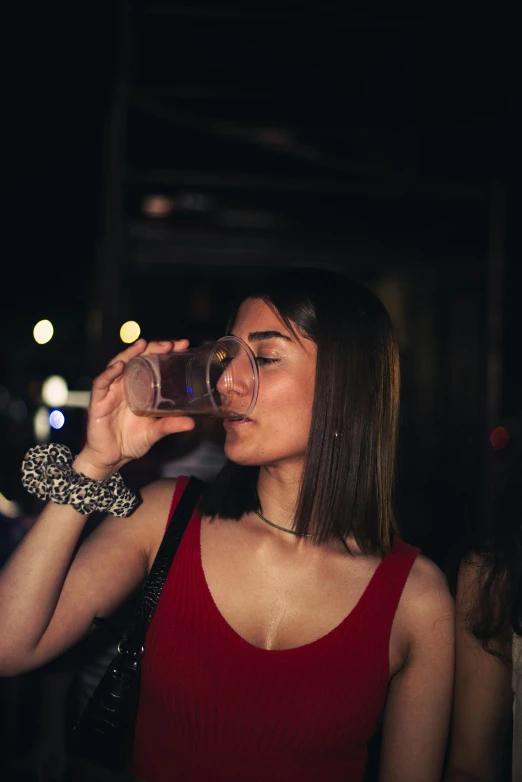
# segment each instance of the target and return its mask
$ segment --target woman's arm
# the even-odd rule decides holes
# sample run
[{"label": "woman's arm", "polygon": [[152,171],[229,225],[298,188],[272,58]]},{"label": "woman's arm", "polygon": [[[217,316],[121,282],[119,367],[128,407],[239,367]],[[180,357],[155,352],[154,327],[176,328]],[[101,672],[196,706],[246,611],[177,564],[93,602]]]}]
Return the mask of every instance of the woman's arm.
[{"label": "woman's arm", "polygon": [[3,631],[0,635],[0,675],[11,676],[38,667],[64,652],[91,630],[95,616],[107,617],[136,590],[145,579],[149,568],[152,546],[159,546],[166,522],[175,482],[153,483],[142,491],[143,503],[129,519],[107,517],[92,534],[88,536],[71,562],[75,539],[83,523],[63,512],[64,506],[46,507],[41,516],[7,562],[0,574],[0,614]]},{"label": "woman's arm", "polygon": [[[165,488],[164,484],[156,484],[142,494],[143,504],[127,519],[107,517],[99,527],[82,545],[74,556],[86,518],[68,505],[48,504],[0,571],[0,675],[12,675],[41,665],[73,644],[88,631],[96,615],[108,615],[143,581],[151,562],[151,552],[159,543],[165,523],[172,486]],[[126,403],[122,381],[125,362],[144,352],[165,352],[186,347],[187,343],[153,343],[148,347],[143,339],[120,354],[94,382],[89,409],[86,445],[72,466],[75,470],[94,480],[106,480],[131,459],[144,455],[157,440],[169,433],[193,429],[194,421],[186,417],[155,419],[133,416]]]},{"label": "woman's arm", "polygon": [[394,622],[403,627],[409,640],[409,655],[404,667],[391,679],[384,718],[380,774],[380,782],[440,782],[449,727],[454,671],[454,606],[443,573],[429,560],[419,557],[413,568],[404,591],[400,615],[396,615]]},{"label": "woman's arm", "polygon": [[[456,675],[450,758],[444,782],[497,782],[500,778],[503,752],[506,746],[507,734],[510,724],[513,697],[511,687],[511,666],[497,657],[485,651],[480,643],[469,632],[466,619],[477,595],[477,580],[480,571],[473,564],[465,563],[460,568],[457,590],[456,613]],[[510,655],[509,643],[496,642],[496,650]]]}]

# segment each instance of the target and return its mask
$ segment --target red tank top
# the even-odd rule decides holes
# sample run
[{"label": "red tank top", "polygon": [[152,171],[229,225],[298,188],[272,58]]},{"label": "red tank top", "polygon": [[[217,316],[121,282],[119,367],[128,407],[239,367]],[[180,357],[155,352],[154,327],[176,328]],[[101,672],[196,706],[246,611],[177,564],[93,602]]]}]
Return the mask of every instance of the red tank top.
[{"label": "red tank top", "polygon": [[[216,780],[259,782],[358,782],[363,779],[367,756],[366,744],[374,732],[386,698],[389,675],[389,639],[393,619],[404,585],[419,550],[397,539],[391,552],[383,558],[357,605],[337,627],[314,642],[289,650],[261,650],[241,638],[221,616],[210,594],[202,568],[200,548],[200,517],[195,511],[189,523],[168,576],[147,635],[133,757],[133,775],[146,782],[210,782]],[[171,510],[171,516],[188,479],[178,479]]]}]

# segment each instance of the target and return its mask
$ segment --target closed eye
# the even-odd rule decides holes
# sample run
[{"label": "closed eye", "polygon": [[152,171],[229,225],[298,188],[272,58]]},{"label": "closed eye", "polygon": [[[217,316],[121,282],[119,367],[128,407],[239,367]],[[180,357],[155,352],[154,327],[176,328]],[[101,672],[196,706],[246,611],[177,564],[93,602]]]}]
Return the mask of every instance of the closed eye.
[{"label": "closed eye", "polygon": [[257,356],[256,358],[256,362],[258,366],[262,366],[275,363],[280,359],[261,357],[262,356]]}]

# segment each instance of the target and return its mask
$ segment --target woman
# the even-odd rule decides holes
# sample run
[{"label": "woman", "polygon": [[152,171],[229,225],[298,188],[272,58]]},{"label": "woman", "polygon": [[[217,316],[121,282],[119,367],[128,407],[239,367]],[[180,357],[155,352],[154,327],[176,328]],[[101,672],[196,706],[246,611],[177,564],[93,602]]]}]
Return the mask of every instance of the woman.
[{"label": "woman", "polygon": [[[231,322],[231,332],[246,341],[255,353],[260,373],[259,398],[250,418],[242,423],[225,422],[227,464],[207,490],[185,533],[149,628],[133,757],[133,774],[150,782],[161,780],[362,780],[366,761],[366,746],[384,709],[381,779],[390,782],[440,781],[449,718],[453,672],[453,604],[439,568],[396,537],[391,504],[397,424],[399,379],[398,353],[389,318],[380,301],[364,288],[333,272],[297,269],[272,278],[244,300]],[[108,616],[146,577],[184,483],[180,479],[155,482],[142,492],[142,502],[127,523],[109,516],[70,561],[85,518],[69,506],[50,503],[5,567],[0,584],[0,673],[10,674],[41,665],[88,633],[94,616]],[[191,419],[169,418],[154,420],[134,416],[126,406],[121,383],[125,362],[142,353],[186,349],[187,341],[148,344],[140,340],[115,358],[93,384],[86,443],[73,468],[96,481],[105,481],[130,459],[139,458],[162,436],[192,428]]]},{"label": "woman", "polygon": [[519,782],[522,778],[522,527],[520,523],[521,493],[519,461],[494,508],[495,529],[478,544],[473,545],[469,554],[463,558],[459,569],[456,600],[456,675],[450,758],[445,782],[496,782],[510,779]]}]

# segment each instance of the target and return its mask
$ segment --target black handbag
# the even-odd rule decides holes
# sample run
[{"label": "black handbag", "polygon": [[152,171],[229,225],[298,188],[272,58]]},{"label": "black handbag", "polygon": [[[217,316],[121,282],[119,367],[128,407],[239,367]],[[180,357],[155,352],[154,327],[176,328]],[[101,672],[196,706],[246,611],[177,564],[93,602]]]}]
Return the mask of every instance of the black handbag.
[{"label": "black handbag", "polygon": [[115,772],[121,772],[126,770],[132,756],[135,725],[139,702],[141,671],[141,659],[145,651],[145,637],[176,551],[201,494],[204,482],[192,476],[185,488],[166,531],[136,607],[130,629],[118,644],[118,652],[103,676],[81,715],[71,734],[71,750],[73,754]]}]

